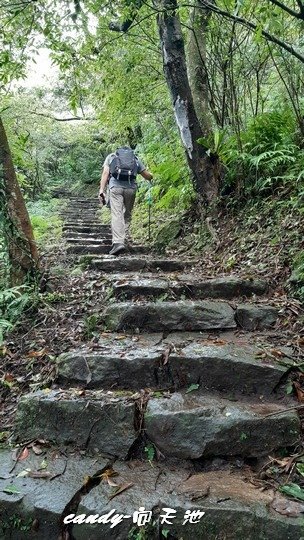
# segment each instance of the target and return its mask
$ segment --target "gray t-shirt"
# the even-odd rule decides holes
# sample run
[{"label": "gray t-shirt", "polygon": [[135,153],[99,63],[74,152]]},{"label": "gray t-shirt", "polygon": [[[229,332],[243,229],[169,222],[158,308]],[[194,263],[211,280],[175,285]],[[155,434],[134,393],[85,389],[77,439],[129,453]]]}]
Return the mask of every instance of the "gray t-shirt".
[{"label": "gray t-shirt", "polygon": [[[112,176],[110,176],[109,183],[109,188],[116,187],[130,188],[137,189],[137,185],[135,179],[128,181],[127,182],[122,180],[116,179]],[[137,174],[139,174],[145,170],[146,168],[139,158],[136,155],[137,169]],[[111,162],[115,156],[115,153],[110,153],[106,158],[102,167],[107,166],[109,167]]]}]

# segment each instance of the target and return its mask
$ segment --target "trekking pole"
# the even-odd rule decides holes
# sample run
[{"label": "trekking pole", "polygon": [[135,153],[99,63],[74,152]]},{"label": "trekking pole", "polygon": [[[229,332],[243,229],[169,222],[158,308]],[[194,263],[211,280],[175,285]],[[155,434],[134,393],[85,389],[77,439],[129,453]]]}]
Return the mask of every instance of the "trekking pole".
[{"label": "trekking pole", "polygon": [[150,181],[149,183],[148,194],[147,198],[148,208],[148,240],[150,243],[151,237],[151,214],[152,196],[152,185]]}]

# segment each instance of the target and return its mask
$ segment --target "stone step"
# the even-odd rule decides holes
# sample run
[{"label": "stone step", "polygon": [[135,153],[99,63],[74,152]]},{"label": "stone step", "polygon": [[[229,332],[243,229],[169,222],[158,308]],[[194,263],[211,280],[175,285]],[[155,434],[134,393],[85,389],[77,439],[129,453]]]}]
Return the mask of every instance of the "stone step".
[{"label": "stone step", "polygon": [[[99,238],[85,237],[78,238],[72,237],[65,237],[65,239],[68,244],[77,245],[88,245],[93,246],[91,245],[97,246],[101,245],[102,246],[108,246],[108,247],[112,245],[111,236],[109,236],[106,238],[100,236]],[[109,250],[105,252],[107,253]]]},{"label": "stone step", "polygon": [[[109,246],[111,246],[111,242],[107,243],[103,245],[97,245],[93,243],[89,244],[80,244],[72,245],[67,248],[67,253],[70,254],[107,254],[109,251]],[[149,246],[134,245],[124,249],[127,252],[136,254],[145,253],[149,252],[150,250]]]},{"label": "stone step", "polygon": [[177,297],[184,296],[188,298],[196,298],[200,299],[211,298],[217,298],[230,299],[239,296],[249,297],[253,295],[262,295],[267,292],[268,286],[266,282],[262,280],[245,279],[237,277],[222,277],[210,279],[196,278],[192,276],[189,280],[189,275],[180,275],[178,281],[163,277],[156,277],[150,274],[149,276],[142,275],[130,277],[113,276],[110,281],[114,295],[118,298],[131,299],[142,295],[150,297],[166,296]]},{"label": "stone step", "polygon": [[108,225],[103,224],[99,222],[88,223],[88,224],[82,222],[74,223],[66,222],[63,226],[63,231],[69,231],[82,232],[86,233],[89,231],[95,232],[99,232],[101,231],[110,233],[112,228]]},{"label": "stone step", "polygon": [[92,235],[111,235],[111,231],[103,227],[100,227],[100,225],[92,225],[94,226],[86,225],[76,226],[71,225],[73,226],[68,225],[67,227],[63,227],[63,234],[67,233],[68,234],[74,236],[74,234]]},{"label": "stone step", "polygon": [[52,391],[46,392],[40,391],[22,397],[18,405],[15,423],[15,434],[18,439],[46,439],[54,442],[59,445],[64,444],[70,444],[88,450],[96,449],[105,453],[125,458],[138,435],[134,427],[134,414],[135,408],[134,401],[127,396],[117,396],[112,392],[107,393],[102,391],[86,391],[85,397],[76,391]]},{"label": "stone step", "polygon": [[140,346],[140,339],[138,345],[133,341],[132,336],[125,336],[122,340],[118,334],[116,342],[111,340],[98,351],[80,350],[66,353],[59,356],[57,361],[58,377],[58,384],[66,386],[80,386],[90,388],[119,389],[129,389],[136,390],[143,388],[180,390],[189,388],[193,384],[197,385],[197,392],[202,392],[215,390],[227,395],[247,395],[256,394],[266,396],[271,394],[276,389],[288,369],[274,360],[263,359],[256,356],[259,349],[249,345],[223,344],[223,340],[218,343],[209,339],[176,348],[167,344],[162,344],[154,346]]},{"label": "stone step", "polygon": [[73,202],[77,203],[77,202],[85,204],[94,204],[98,205],[100,204],[97,197],[75,197],[71,196],[73,197],[69,197],[69,200]]},{"label": "stone step", "polygon": [[276,404],[255,402],[249,403],[232,402],[223,398],[190,394],[175,393],[168,398],[152,398],[148,402],[144,418],[145,434],[166,457],[176,457],[180,459],[195,459],[211,456],[239,456],[254,457],[266,455],[276,449],[291,446],[299,442],[301,435],[301,427],[298,415],[295,411],[285,411],[283,407]]},{"label": "stone step", "polygon": [[67,213],[61,214],[60,214],[62,219],[69,220],[71,221],[76,220],[80,218],[80,215],[83,221],[91,221],[97,219],[96,212],[92,212],[88,213],[89,212],[82,212],[80,209],[79,212],[71,214],[65,214]]},{"label": "stone step", "polygon": [[72,218],[78,219],[79,217],[84,218],[95,218],[96,216],[96,210],[85,210],[81,208],[79,208],[74,210],[72,211],[74,212],[68,212],[62,211],[61,213],[62,217],[74,219]]},{"label": "stone step", "polygon": [[119,257],[110,256],[98,258],[92,258],[90,265],[92,268],[106,272],[120,272],[131,271],[135,272],[140,270],[151,271],[158,271],[169,272],[182,271],[190,267],[194,264],[193,261],[189,260],[164,259],[146,258],[137,258],[120,255]]},{"label": "stone step", "polygon": [[260,330],[269,328],[275,324],[278,314],[278,310],[272,306],[249,304],[243,304],[234,309],[228,302],[200,300],[194,301],[186,300],[184,301],[140,302],[121,302],[110,304],[104,312],[103,317],[107,329],[115,331],[134,330],[138,329],[153,332],[170,331],[192,331],[218,329],[232,329],[238,326],[246,330]]},{"label": "stone step", "polygon": [[84,210],[91,209],[100,209],[101,207],[98,201],[87,201],[71,200],[71,198],[65,208],[68,211],[73,211],[75,208]]},{"label": "stone step", "polygon": [[63,233],[63,237],[67,239],[69,238],[74,239],[84,239],[85,241],[89,241],[92,239],[108,238],[112,238],[111,232],[104,232],[103,230],[94,232],[76,232],[72,230],[66,229]]},{"label": "stone step", "polygon": [[15,436],[20,440],[42,439],[83,449],[98,451],[121,458],[126,458],[140,435],[135,426],[143,426],[144,434],[162,453],[165,457],[174,457],[180,459],[194,459],[213,456],[235,456],[254,457],[267,455],[274,450],[294,445],[300,441],[301,427],[298,415],[293,411],[285,411],[283,407],[275,403],[233,401],[217,396],[176,393],[162,397],[150,397],[142,417],[138,416],[138,407],[141,403],[141,393],[125,395],[102,391],[57,390],[46,392],[42,391],[23,396],[18,404],[15,427]]},{"label": "stone step", "polygon": [[[36,456],[30,447],[29,455],[25,461],[12,462],[12,450],[0,450],[0,503],[2,519],[2,540],[56,540],[73,536],[74,540],[124,540],[128,538],[165,538],[170,530],[170,538],[217,540],[224,538],[223,531],[230,531],[226,539],[256,540],[260,539],[277,540],[300,540],[303,536],[303,518],[282,515],[274,509],[290,507],[290,500],[277,493],[275,499],[273,489],[259,490],[251,483],[248,468],[239,470],[231,465],[217,471],[215,462],[210,471],[196,472],[194,465],[181,464],[178,468],[171,464],[132,461],[126,462],[116,461],[112,467],[116,476],[112,478],[118,486],[130,486],[112,500],[116,488],[110,485],[100,474],[109,467],[108,460],[100,456],[91,457],[74,454],[66,457],[53,449],[43,448],[43,456]],[[48,465],[47,470],[52,480],[32,478],[23,474],[26,467],[34,473],[40,469],[42,458]],[[85,482],[92,482],[92,477],[100,475],[100,483],[81,497],[79,508],[75,495]],[[73,513],[77,515],[79,523],[71,524],[71,531],[65,535],[59,523]],[[142,506],[148,513],[146,526],[136,527],[136,514]],[[170,524],[162,524],[165,508],[172,509]],[[196,523],[186,522],[189,512],[196,512]],[[76,503],[73,508],[69,503],[73,498]],[[11,488],[15,493],[6,493]],[[146,536],[147,526],[150,530]]]},{"label": "stone step", "polygon": [[73,228],[83,228],[83,227],[90,228],[96,230],[98,230],[103,227],[104,228],[108,228],[106,229],[110,230],[110,227],[108,225],[104,225],[99,221],[98,220],[86,221],[79,220],[77,221],[66,221],[63,226],[63,230]]}]

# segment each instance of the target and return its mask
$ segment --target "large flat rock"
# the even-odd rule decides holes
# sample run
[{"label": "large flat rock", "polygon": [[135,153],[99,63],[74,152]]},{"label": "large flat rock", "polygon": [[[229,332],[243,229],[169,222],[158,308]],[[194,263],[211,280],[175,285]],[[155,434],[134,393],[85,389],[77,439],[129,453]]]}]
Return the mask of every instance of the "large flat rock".
[{"label": "large flat rock", "polygon": [[[73,511],[78,515],[103,517],[110,512],[127,517],[114,527],[107,523],[73,525],[72,533],[75,540],[125,540],[143,532],[144,528],[134,528],[133,515],[141,507],[153,512],[148,538],[159,538],[160,522],[164,507],[176,510],[170,524],[162,526],[175,538],[192,539],[194,534],[198,539],[219,540],[224,530],[226,540],[255,540],[265,538],[272,540],[300,540],[302,536],[302,518],[282,516],[273,509],[274,490],[260,491],[247,481],[245,471],[230,471],[224,470],[196,473],[192,466],[180,466],[132,462],[116,462],[113,467],[116,475],[113,479],[117,485],[130,485],[129,489],[123,491],[111,501],[114,490],[105,479],[80,500],[80,505]],[[52,449],[45,450],[43,456],[35,456],[30,448],[28,458],[15,464],[14,470],[10,472],[14,464],[11,451],[0,450],[0,507],[1,519],[0,528],[2,540],[58,540],[60,533],[60,518],[66,506],[87,479],[106,467],[107,461],[99,457],[91,458],[74,455],[64,456]],[[39,471],[42,459],[47,463],[47,469],[53,480],[18,476],[26,470]],[[183,523],[186,510],[200,510],[205,513],[197,523]],[[282,505],[288,505],[288,499],[276,494],[276,500]],[[13,485],[17,493],[9,495],[2,491]],[[73,513],[68,510],[64,515]]]},{"label": "large flat rock", "polygon": [[156,303],[150,302],[133,303],[129,302],[124,302],[111,304],[105,311],[104,318],[107,328],[116,331],[127,329],[144,329],[147,331],[165,331],[186,330],[190,331],[210,329],[229,329],[237,327],[234,318],[234,310],[226,302],[200,301],[185,301],[169,302],[165,301]]},{"label": "large flat rock", "polygon": [[109,243],[102,245],[97,245],[93,243],[87,244],[77,243],[79,244],[73,245],[69,245],[67,248],[67,254],[79,254],[83,255],[88,254],[107,254],[111,248],[111,247],[110,243]]},{"label": "large flat rock", "polygon": [[[96,245],[96,243],[85,244],[83,243],[79,243],[72,245],[67,248],[67,254],[107,254],[109,251],[112,242],[105,241],[104,245]],[[141,245],[134,245],[129,247],[126,247],[125,251],[132,253],[149,253],[149,247]]]},{"label": "large flat rock", "polygon": [[249,297],[253,295],[261,295],[265,293],[268,287],[266,282],[262,280],[252,280],[235,277],[223,277],[211,279],[195,278],[190,279],[186,276],[180,276],[178,282],[170,279],[148,276],[150,277],[140,276],[129,278],[115,277],[111,282],[114,294],[118,297],[122,297],[126,299],[131,299],[140,295],[155,297],[166,294],[171,296],[175,294],[178,298],[182,295],[191,298],[203,299],[210,298],[217,298],[230,299],[239,296]]},{"label": "large flat rock", "polygon": [[275,325],[278,317],[279,310],[273,306],[263,305],[246,304],[242,304],[237,307],[236,312],[236,319],[240,327],[246,330],[251,331],[268,329]]},{"label": "large flat rock", "polygon": [[114,272],[137,271],[141,270],[171,272],[180,271],[193,265],[193,261],[181,261],[173,259],[163,258],[165,259],[155,258],[141,258],[129,257],[125,255],[120,255],[117,257],[110,256],[92,259],[90,265],[92,268],[106,272]]},{"label": "large flat rock", "polygon": [[70,444],[81,448],[96,449],[102,452],[124,458],[136,438],[134,427],[134,403],[126,397],[118,397],[100,392],[96,393],[86,393],[85,397],[81,397],[75,392],[50,391],[46,393],[42,391],[23,396],[18,405],[16,420],[15,436],[21,441],[37,438],[41,438],[53,441],[57,444]]},{"label": "large flat rock", "polygon": [[[301,436],[301,428],[298,416],[295,412],[290,411],[284,412],[283,408],[275,404],[266,404],[258,403],[248,404],[233,402],[221,398],[206,396],[196,396],[192,393],[188,394],[175,393],[169,398],[150,399],[145,414],[145,430],[148,437],[166,457],[172,456],[183,459],[194,459],[210,456],[263,456],[276,449],[292,445],[298,442]],[[279,414],[266,416],[274,412]]]},{"label": "large flat rock", "polygon": [[199,384],[198,392],[209,390],[217,390],[224,393],[238,395],[258,394],[269,395],[279,384],[287,369],[275,362],[256,358],[256,349],[247,346],[206,344],[196,343],[180,348],[168,348],[167,344],[145,347],[138,345],[127,338],[102,347],[100,351],[95,352],[82,350],[67,353],[60,355],[57,362],[58,370],[58,381],[60,385],[71,386],[80,385],[87,388],[124,389],[132,389],[137,390],[141,388],[164,389],[164,388],[177,389],[187,388],[192,384]]}]

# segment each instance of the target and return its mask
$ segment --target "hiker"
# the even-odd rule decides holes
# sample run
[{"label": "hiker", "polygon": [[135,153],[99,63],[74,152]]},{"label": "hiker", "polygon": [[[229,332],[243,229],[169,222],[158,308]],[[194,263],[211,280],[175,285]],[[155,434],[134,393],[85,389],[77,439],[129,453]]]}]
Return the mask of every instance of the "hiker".
[{"label": "hiker", "polygon": [[131,216],[137,190],[136,175],[140,174],[147,180],[152,180],[153,176],[145,167],[135,154],[133,149],[127,146],[123,146],[107,156],[104,163],[100,184],[100,191],[99,196],[103,204],[106,204],[105,192],[107,183],[109,182],[110,205],[111,213],[112,243],[112,247],[109,254],[116,255],[125,250],[125,242],[128,238],[129,227],[131,220]]}]

